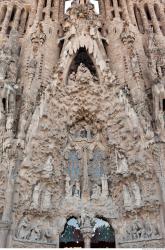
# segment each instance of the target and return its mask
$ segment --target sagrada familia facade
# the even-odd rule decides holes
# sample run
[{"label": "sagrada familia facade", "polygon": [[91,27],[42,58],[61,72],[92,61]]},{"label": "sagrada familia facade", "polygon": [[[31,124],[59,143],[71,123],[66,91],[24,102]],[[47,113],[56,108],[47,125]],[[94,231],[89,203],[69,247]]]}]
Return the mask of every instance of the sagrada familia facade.
[{"label": "sagrada familia facade", "polygon": [[[0,247],[61,247],[62,236],[67,222],[71,217],[77,219],[85,247],[92,247],[92,239],[94,235],[94,219],[100,218],[108,223],[113,230],[114,246],[121,248],[148,247],[165,247],[165,0],[47,0],[0,0],[0,162]],[[99,6],[96,10],[94,2]]]}]

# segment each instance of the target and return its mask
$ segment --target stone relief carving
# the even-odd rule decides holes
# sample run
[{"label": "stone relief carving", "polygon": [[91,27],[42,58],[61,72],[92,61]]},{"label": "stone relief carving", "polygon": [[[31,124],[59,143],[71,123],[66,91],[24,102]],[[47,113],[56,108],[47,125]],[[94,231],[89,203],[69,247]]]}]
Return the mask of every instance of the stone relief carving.
[{"label": "stone relief carving", "polygon": [[157,226],[148,221],[137,220],[133,222],[126,228],[126,232],[124,236],[122,241],[136,241],[140,240],[153,239],[160,238],[160,234],[159,230]]},{"label": "stone relief carving", "polygon": [[139,186],[138,185],[136,182],[131,182],[131,184],[129,185],[125,185],[124,183],[123,188],[123,192],[124,204],[126,211],[129,211],[133,209],[134,208],[143,206],[142,205],[142,200]]},{"label": "stone relief carving", "polygon": [[26,217],[23,217],[18,225],[16,236],[18,239],[31,242],[44,243],[55,243],[55,241],[53,239],[53,232],[52,227],[45,224],[40,222],[41,221],[36,221],[36,223]]},{"label": "stone relief carving", "polygon": [[124,154],[121,152],[117,150],[116,151],[116,160],[117,170],[116,172],[117,174],[128,175],[128,165],[127,160]]}]

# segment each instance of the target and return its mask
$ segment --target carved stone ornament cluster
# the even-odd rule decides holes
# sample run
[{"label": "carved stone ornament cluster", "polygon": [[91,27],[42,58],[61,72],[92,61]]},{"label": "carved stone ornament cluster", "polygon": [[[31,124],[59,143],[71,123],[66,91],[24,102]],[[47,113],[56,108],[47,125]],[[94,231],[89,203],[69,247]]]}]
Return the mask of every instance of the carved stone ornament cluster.
[{"label": "carved stone ornament cluster", "polygon": [[[19,248],[50,248],[67,247],[74,242],[64,242],[62,237],[65,233],[70,220],[76,219],[83,247],[92,247],[98,231],[100,236],[105,227],[96,228],[97,220],[103,220],[111,230],[111,237],[104,243],[110,246],[127,248],[142,247],[165,247],[165,241],[165,137],[165,77],[164,14],[164,4],[157,0],[143,1],[112,1],[102,1],[77,0],[71,1],[71,8],[67,8],[68,1],[46,1],[42,0],[10,1],[0,1],[0,247]],[[99,12],[97,15],[92,1],[99,4]]]}]

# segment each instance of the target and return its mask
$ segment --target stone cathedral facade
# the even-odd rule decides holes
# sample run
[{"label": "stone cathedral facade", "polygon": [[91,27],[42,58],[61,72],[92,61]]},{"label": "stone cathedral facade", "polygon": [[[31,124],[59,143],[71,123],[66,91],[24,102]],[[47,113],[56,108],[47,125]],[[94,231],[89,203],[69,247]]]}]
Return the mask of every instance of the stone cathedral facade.
[{"label": "stone cathedral facade", "polygon": [[60,0],[0,0],[0,191],[0,247],[59,247],[62,233],[69,218],[77,219],[84,243],[84,247],[90,247],[94,233],[93,222],[95,218],[102,218],[113,228],[116,247],[165,247],[165,1],[161,0]]}]

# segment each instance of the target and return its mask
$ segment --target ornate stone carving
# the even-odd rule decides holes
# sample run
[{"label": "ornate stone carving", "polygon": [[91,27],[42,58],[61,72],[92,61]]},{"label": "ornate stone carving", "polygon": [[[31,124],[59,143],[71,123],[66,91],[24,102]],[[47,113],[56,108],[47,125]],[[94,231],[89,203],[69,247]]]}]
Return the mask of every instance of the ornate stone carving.
[{"label": "ornate stone carving", "polygon": [[157,226],[148,221],[137,220],[137,221],[132,222],[132,224],[130,224],[126,230],[125,236],[123,237],[123,241],[137,241],[142,240],[155,239],[160,238],[160,235],[159,230]]},{"label": "ornate stone carving", "polygon": [[127,175],[128,173],[128,165],[127,160],[123,153],[121,152],[116,150],[116,159],[117,169],[116,173],[118,174]]},{"label": "ornate stone carving", "polygon": [[136,182],[131,182],[131,184],[129,185],[123,185],[123,191],[124,205],[126,210],[129,210],[127,211],[134,209],[132,208],[141,207],[142,205],[142,200],[139,186],[138,185]]}]

